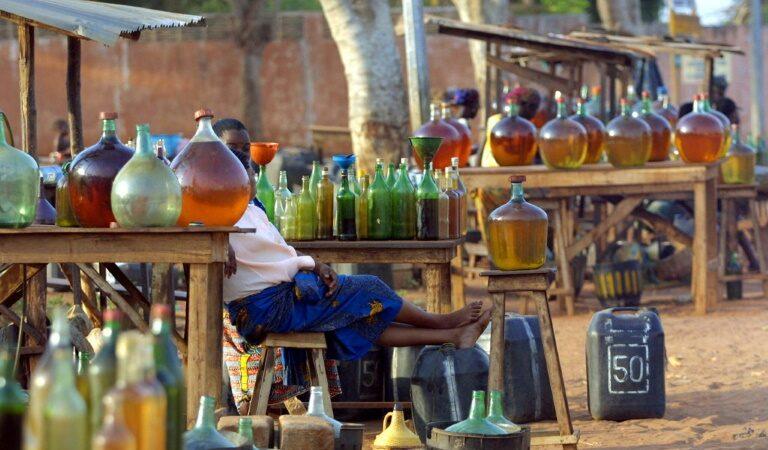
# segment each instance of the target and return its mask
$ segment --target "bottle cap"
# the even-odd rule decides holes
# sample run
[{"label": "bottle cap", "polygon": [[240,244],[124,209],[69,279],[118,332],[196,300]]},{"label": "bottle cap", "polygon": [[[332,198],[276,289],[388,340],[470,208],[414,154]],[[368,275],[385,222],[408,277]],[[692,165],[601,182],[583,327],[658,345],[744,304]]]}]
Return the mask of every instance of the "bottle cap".
[{"label": "bottle cap", "polygon": [[649,99],[650,97],[650,92],[647,90],[642,91],[642,95],[641,93],[643,99]]},{"label": "bottle cap", "polygon": [[522,175],[513,175],[509,177],[509,182],[512,183],[522,183],[526,181],[526,176]]},{"label": "bottle cap", "polygon": [[118,118],[118,114],[115,112],[101,112],[100,115],[100,120],[115,120]]},{"label": "bottle cap", "polygon": [[627,98],[623,97],[620,100],[620,105],[622,106],[626,106],[628,105],[628,101]]},{"label": "bottle cap", "polygon": [[213,118],[214,116],[212,110],[205,108],[201,108],[195,112],[194,117],[196,121],[204,117],[208,117]]},{"label": "bottle cap", "polygon": [[153,304],[151,308],[151,317],[164,318],[171,317],[171,307],[166,304]]},{"label": "bottle cap", "polygon": [[105,322],[108,321],[117,321],[121,319],[122,315],[121,311],[117,309],[113,308],[107,308],[103,313],[103,318]]}]

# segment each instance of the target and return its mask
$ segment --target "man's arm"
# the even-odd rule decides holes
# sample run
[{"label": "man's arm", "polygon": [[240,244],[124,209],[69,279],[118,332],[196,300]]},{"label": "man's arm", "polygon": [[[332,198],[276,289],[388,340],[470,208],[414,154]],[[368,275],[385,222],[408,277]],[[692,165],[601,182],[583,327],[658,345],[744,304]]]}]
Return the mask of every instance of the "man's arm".
[{"label": "man's arm", "polygon": [[[314,258],[312,258],[315,264],[313,271],[324,283],[328,288],[326,295],[326,297],[330,297],[335,293],[338,286],[338,274],[328,265],[321,262]],[[297,250],[296,249],[297,256],[307,256]]]}]

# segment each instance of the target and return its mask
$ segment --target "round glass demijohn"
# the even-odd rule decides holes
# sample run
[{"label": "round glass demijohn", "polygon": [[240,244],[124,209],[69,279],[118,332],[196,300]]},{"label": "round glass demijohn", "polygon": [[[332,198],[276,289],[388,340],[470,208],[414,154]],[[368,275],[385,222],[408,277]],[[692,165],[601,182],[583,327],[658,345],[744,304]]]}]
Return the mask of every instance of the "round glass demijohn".
[{"label": "round glass demijohn", "polygon": [[626,98],[621,98],[621,114],[611,120],[606,127],[607,133],[605,151],[609,162],[615,167],[636,167],[643,166],[648,160],[651,154],[652,136],[651,129],[646,122],[631,115],[631,108]]},{"label": "round glass demijohn", "polygon": [[39,168],[35,159],[28,154],[7,143],[7,136],[13,141],[7,119],[4,113],[0,112],[0,228],[22,228],[31,225],[34,221],[39,192]]},{"label": "round glass demijohn", "polygon": [[734,124],[731,127],[732,143],[726,157],[720,166],[723,182],[727,184],[753,184],[755,181],[755,169],[757,153],[754,148],[742,142],[739,133],[738,125]]},{"label": "round glass demijohn", "polygon": [[675,143],[681,159],[687,163],[710,163],[719,160],[721,148],[724,144],[725,134],[722,123],[715,116],[704,111],[701,96],[697,95],[694,100],[693,111],[679,119],[675,132]]},{"label": "round glass demijohn", "polygon": [[[421,126],[414,134],[415,137],[439,137],[443,139],[441,144],[432,161],[434,168],[441,170],[450,165],[452,157],[457,156],[462,142],[459,132],[442,118],[441,111],[437,104],[431,104],[430,114],[430,120]],[[424,168],[424,162],[417,153],[414,156],[419,167]]]},{"label": "round glass demijohn", "polygon": [[171,167],[178,179],[181,186],[182,198],[182,207],[178,222],[179,226],[187,226],[192,222],[200,222],[207,226],[232,226],[241,218],[251,199],[251,186],[249,177],[243,165],[218,137],[214,132],[211,125],[213,114],[208,108],[195,112],[195,119],[199,122],[196,134],[172,162]]},{"label": "round glass demijohn", "polygon": [[459,167],[467,167],[472,148],[472,135],[469,127],[459,120],[453,117],[452,111],[449,104],[443,104],[442,111],[443,120],[454,128],[460,134],[460,143],[458,147],[457,155],[453,156],[459,158]]},{"label": "round glass demijohn", "polygon": [[648,91],[642,92],[642,103],[641,110],[633,115],[638,118],[643,120],[649,127],[651,131],[651,150],[649,160],[652,162],[665,161],[669,159],[672,131],[671,125],[663,116],[653,111],[650,95]]},{"label": "round glass demijohn", "polygon": [[729,118],[724,114],[711,106],[707,93],[701,94],[703,111],[714,116],[719,120],[723,127],[724,133],[724,141],[721,147],[719,157],[721,158],[725,156],[731,145],[732,138],[731,133],[731,123]]},{"label": "round glass demijohn", "polygon": [[152,227],[167,227],[176,225],[180,214],[182,204],[180,184],[174,173],[157,156],[151,145],[149,124],[137,125],[136,151],[133,156],[118,173],[114,180],[111,195],[112,210],[118,224],[125,228]]},{"label": "round glass demijohn", "polygon": [[605,138],[605,127],[602,122],[594,116],[590,115],[587,111],[586,105],[583,99],[579,99],[577,105],[577,113],[569,117],[570,119],[576,121],[584,127],[587,133],[587,155],[583,164],[593,164],[599,162],[603,154]]},{"label": "round glass demijohn", "polygon": [[60,227],[77,227],[78,224],[71,207],[69,189],[69,173],[71,162],[67,162],[62,167],[63,174],[57,182],[55,198],[56,210],[56,219],[55,224]]},{"label": "round glass demijohn", "polygon": [[499,120],[492,128],[489,134],[490,147],[493,157],[499,166],[506,166],[529,165],[533,163],[536,152],[536,135],[537,131],[535,125],[528,120],[518,115],[519,107],[517,103],[510,103],[507,107],[507,116]]},{"label": "round glass demijohn", "polygon": [[569,118],[566,111],[565,98],[561,96],[556,96],[557,110],[557,116],[545,124],[540,131],[538,140],[539,150],[542,159],[547,166],[554,169],[575,169],[581,166],[587,158],[588,140],[587,131],[580,123]]},{"label": "round glass demijohn", "polygon": [[524,176],[510,176],[510,182],[512,186],[511,199],[506,204],[502,205],[491,212],[488,218],[488,230],[489,252],[495,266],[501,270],[518,270],[535,269],[540,267],[546,262],[546,255],[548,220],[546,212],[539,207],[525,201],[523,189]]}]

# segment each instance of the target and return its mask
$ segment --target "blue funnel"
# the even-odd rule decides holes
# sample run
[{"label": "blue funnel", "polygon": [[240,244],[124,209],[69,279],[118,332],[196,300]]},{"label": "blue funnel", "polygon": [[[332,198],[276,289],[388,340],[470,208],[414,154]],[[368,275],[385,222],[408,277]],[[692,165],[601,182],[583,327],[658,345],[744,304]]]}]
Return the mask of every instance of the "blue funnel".
[{"label": "blue funnel", "polygon": [[356,159],[354,154],[338,154],[332,156],[332,160],[339,166],[341,170],[346,171],[350,166],[354,164]]}]

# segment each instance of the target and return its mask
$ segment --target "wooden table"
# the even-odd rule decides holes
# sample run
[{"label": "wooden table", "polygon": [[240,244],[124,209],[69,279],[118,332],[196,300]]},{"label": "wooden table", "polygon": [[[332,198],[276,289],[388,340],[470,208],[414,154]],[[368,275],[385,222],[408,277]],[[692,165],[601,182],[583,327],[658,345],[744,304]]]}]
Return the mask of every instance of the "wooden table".
[{"label": "wooden table", "polygon": [[[11,264],[18,268],[27,267],[27,276],[30,293],[27,308],[28,323],[24,327],[34,354],[45,344],[46,328],[45,265],[49,263],[73,263],[122,310],[139,330],[146,331],[150,303],[114,263],[185,263],[190,267],[186,336],[174,335],[186,362],[188,423],[195,422],[200,396],[207,395],[220,399],[222,370],[222,296],[223,262],[227,260],[228,238],[230,233],[252,231],[228,227],[113,229],[62,228],[50,226],[33,226],[18,230],[0,229],[0,265]],[[12,265],[0,279],[0,306],[7,308],[20,297],[17,293],[23,286],[22,270],[15,270]],[[129,293],[124,296],[119,293],[92,267],[90,263],[101,263]]]},{"label": "wooden table", "polygon": [[[598,238],[632,214],[645,198],[679,194],[692,194],[694,202],[694,219],[692,293],[696,313],[703,314],[715,308],[717,300],[718,259],[717,254],[716,209],[718,164],[686,164],[674,161],[647,164],[639,168],[615,168],[608,164],[585,165],[576,170],[551,170],[542,165],[488,168],[462,168],[461,175],[469,191],[485,188],[509,188],[509,175],[526,175],[524,186],[527,190],[539,189],[545,198],[556,199],[560,204],[559,211],[551,221],[555,227],[555,235],[564,235],[564,248],[555,247],[558,269],[566,277],[574,257],[587,248]],[[578,195],[599,196],[615,196],[621,198],[613,210],[593,229],[577,239],[573,235],[573,221],[570,209],[570,199]]]},{"label": "wooden table", "polygon": [[379,263],[386,264],[403,263],[424,264],[423,278],[427,293],[427,310],[431,312],[451,312],[456,305],[451,304],[451,260],[457,255],[457,248],[463,243],[463,239],[432,241],[400,241],[396,240],[382,241],[293,241],[288,243],[301,252],[327,263]]}]

